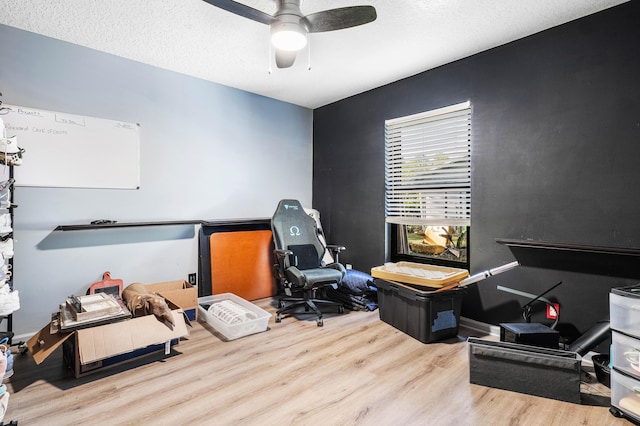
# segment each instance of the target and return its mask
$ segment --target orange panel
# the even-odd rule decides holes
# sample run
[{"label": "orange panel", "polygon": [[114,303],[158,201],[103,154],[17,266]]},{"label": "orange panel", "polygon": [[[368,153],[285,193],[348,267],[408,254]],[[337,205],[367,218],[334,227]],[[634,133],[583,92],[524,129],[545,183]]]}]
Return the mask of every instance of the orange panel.
[{"label": "orange panel", "polygon": [[254,231],[238,231],[213,233],[210,237],[211,273],[212,294],[232,293],[249,301],[274,296],[277,292],[276,284],[272,273],[273,259],[273,249],[272,234],[270,230],[258,230]]}]

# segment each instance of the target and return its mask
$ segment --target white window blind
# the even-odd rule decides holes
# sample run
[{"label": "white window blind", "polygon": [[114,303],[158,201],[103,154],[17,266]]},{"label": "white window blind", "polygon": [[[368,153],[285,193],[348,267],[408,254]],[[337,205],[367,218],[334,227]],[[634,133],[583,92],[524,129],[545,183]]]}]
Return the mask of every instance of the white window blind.
[{"label": "white window blind", "polygon": [[420,225],[449,225],[470,226],[471,176],[471,108],[470,101],[455,105],[410,116],[385,121],[385,199],[386,221],[390,223]]}]

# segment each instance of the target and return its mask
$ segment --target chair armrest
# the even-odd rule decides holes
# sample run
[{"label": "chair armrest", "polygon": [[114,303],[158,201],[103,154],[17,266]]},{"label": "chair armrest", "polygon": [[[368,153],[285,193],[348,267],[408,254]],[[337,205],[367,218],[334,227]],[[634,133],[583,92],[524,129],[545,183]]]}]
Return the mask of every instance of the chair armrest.
[{"label": "chair armrest", "polygon": [[339,245],[337,245],[327,244],[326,247],[331,253],[334,258],[336,263],[339,263],[339,253],[344,250],[346,250],[346,247]]},{"label": "chair armrest", "polygon": [[274,253],[277,257],[282,258],[286,257],[285,256],[291,255],[294,253],[290,250],[286,249],[274,249]]},{"label": "chair armrest", "polygon": [[293,264],[290,260],[289,256],[294,256],[293,251],[286,249],[274,249],[274,254],[278,263],[280,264],[283,269],[286,269],[292,265],[295,265],[295,257]]}]

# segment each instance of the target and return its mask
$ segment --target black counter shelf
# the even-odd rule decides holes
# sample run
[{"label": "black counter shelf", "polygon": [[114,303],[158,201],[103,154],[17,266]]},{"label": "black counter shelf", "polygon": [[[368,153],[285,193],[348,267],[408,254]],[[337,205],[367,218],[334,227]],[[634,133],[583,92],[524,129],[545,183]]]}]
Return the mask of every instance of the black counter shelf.
[{"label": "black counter shelf", "polygon": [[595,245],[549,242],[529,240],[505,239],[496,239],[497,243],[508,246],[518,262],[523,266],[535,267],[609,276],[640,279],[640,268],[638,264],[640,257],[640,249],[636,248],[604,246]]},{"label": "black counter shelf", "polygon": [[104,229],[114,228],[133,227],[165,226],[200,224],[204,221],[200,220],[185,220],[183,221],[160,221],[138,222],[120,222],[97,224],[86,224],[64,225],[59,225],[53,230],[58,231],[74,231],[81,230]]}]

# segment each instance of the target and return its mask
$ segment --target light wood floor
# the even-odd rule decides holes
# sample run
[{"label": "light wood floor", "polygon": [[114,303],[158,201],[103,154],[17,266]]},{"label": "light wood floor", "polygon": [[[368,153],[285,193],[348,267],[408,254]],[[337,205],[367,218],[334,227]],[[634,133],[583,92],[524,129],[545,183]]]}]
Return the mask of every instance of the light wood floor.
[{"label": "light wood floor", "polygon": [[[272,317],[266,332],[227,342],[223,341],[200,323],[194,323],[190,336],[175,347],[177,355],[162,359],[151,357],[144,363],[136,363],[76,379],[63,369],[61,351],[37,367],[29,354],[15,355],[15,374],[7,384],[11,395],[4,421],[17,420],[20,425],[136,424],[183,425],[189,424],[226,425],[543,425],[620,425],[628,423],[608,413],[608,398],[595,396],[579,405],[469,384],[467,336],[479,334],[461,328],[459,338],[425,345],[381,321],[376,312],[350,312],[325,318],[324,327],[319,328],[312,319],[289,317],[277,325]],[[275,310],[269,298],[255,303],[270,312]],[[586,387],[589,392],[602,392],[603,386],[597,384]]]}]

